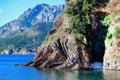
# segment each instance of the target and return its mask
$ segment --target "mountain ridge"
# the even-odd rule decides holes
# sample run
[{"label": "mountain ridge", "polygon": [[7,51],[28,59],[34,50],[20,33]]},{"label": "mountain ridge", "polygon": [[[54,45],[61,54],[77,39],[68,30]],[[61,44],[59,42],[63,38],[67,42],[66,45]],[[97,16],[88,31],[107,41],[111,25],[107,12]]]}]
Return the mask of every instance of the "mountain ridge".
[{"label": "mountain ridge", "polygon": [[34,50],[40,45],[41,45],[50,29],[53,27],[53,24],[58,15],[62,13],[64,10],[65,5],[53,5],[51,6],[47,4],[39,4],[34,7],[35,8],[30,8],[27,10],[16,19],[15,19],[10,22],[6,24],[1,27],[0,28],[0,52],[2,52],[4,54],[9,54],[10,51],[11,53],[11,49],[13,53],[21,53],[21,51],[22,49],[22,52],[27,53],[26,51],[30,51]]},{"label": "mountain ridge", "polygon": [[0,27],[0,38],[4,38],[6,37],[11,36],[13,35],[9,35],[14,32],[14,34],[18,34],[18,33],[23,31],[32,26],[33,26],[38,23],[45,22],[54,22],[54,21],[56,18],[58,14],[62,13],[62,12],[64,9],[65,5],[56,6],[52,6],[45,4],[39,4],[33,8],[30,8],[21,15],[16,19],[15,19],[10,22],[9,22],[6,24]]}]

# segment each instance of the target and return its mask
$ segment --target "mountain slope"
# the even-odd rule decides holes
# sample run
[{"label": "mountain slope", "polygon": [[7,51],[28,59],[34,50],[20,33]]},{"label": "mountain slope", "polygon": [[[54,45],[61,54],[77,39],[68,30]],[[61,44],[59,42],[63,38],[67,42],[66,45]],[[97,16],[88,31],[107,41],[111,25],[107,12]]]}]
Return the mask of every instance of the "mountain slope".
[{"label": "mountain slope", "polygon": [[44,41],[45,37],[48,33],[47,32],[53,27],[53,23],[41,23],[37,24],[24,31],[19,34],[15,35],[17,36],[11,37],[0,39],[0,47],[1,45],[0,49],[0,53],[1,52],[5,50],[9,50],[11,49],[15,52],[13,53],[20,53],[21,50],[36,50],[38,46],[40,46],[43,41]]},{"label": "mountain slope", "polygon": [[57,17],[57,16],[63,12],[65,5],[52,6],[50,5],[44,4],[40,4],[34,7],[35,8],[30,8],[21,15],[20,14],[19,18],[12,21],[0,27],[0,52],[5,53],[5,52],[9,53],[9,50],[13,50],[11,51],[18,53],[22,53],[19,51],[24,50],[36,50],[36,49],[44,40],[46,36],[49,31],[53,26],[53,23]]},{"label": "mountain slope", "polygon": [[30,8],[22,14],[19,18],[12,21],[0,27],[0,38],[5,38],[10,36],[14,36],[20,33],[28,28],[29,28],[34,25],[38,23],[47,22],[54,22],[54,21],[58,15],[59,14],[63,12],[65,6],[63,5],[56,6],[52,6],[45,4],[40,4],[34,7],[35,8]]}]

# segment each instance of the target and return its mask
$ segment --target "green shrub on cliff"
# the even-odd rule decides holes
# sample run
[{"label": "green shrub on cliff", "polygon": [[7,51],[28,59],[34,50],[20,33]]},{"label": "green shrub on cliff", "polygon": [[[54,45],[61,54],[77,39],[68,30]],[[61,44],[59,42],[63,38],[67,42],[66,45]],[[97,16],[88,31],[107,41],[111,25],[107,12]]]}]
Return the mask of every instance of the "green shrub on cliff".
[{"label": "green shrub on cliff", "polygon": [[[31,49],[32,50],[37,49],[38,45],[39,47],[45,39],[45,35],[46,36],[48,31],[53,27],[53,23],[38,23],[40,24],[35,24],[37,25],[33,26],[27,30],[25,31],[24,31],[18,35],[14,36],[15,37],[1,38],[0,41],[0,52],[5,51],[3,50],[15,49],[13,50],[26,49]],[[4,45],[5,44],[7,45]]]},{"label": "green shrub on cliff", "polygon": [[106,38],[105,42],[106,46],[111,45],[112,41],[120,34],[120,28],[119,27],[115,27],[113,32],[112,33],[108,32]]},{"label": "green shrub on cliff", "polygon": [[115,14],[113,13],[112,13],[108,15],[104,18],[105,19],[100,22],[105,26],[108,26],[114,18]]},{"label": "green shrub on cliff", "polygon": [[115,27],[114,29],[114,33],[113,34],[115,38],[120,34],[120,28],[119,27]]},{"label": "green shrub on cliff", "polygon": [[97,10],[96,5],[98,1],[96,0],[71,0],[67,2],[67,6],[65,12],[70,17],[69,24],[70,22],[69,29],[72,33],[74,37],[80,40],[84,43],[86,43],[86,38],[85,40],[86,36],[85,36],[87,32],[86,31],[86,30],[89,26],[90,28],[92,23],[91,16],[96,10]]},{"label": "green shrub on cliff", "polygon": [[44,44],[49,44],[54,41],[61,37],[62,34],[63,36],[66,31],[66,29],[69,30],[66,28],[59,28],[59,29],[56,33],[48,35],[47,38],[43,43]]},{"label": "green shrub on cliff", "polygon": [[113,34],[109,32],[108,34],[107,32],[106,41],[105,39],[105,44],[106,46],[111,45],[111,44],[113,40]]}]

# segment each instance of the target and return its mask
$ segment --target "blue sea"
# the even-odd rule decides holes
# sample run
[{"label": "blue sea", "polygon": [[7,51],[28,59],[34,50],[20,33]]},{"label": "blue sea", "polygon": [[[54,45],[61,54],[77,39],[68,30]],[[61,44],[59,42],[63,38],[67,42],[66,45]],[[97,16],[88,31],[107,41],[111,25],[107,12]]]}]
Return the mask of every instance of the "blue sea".
[{"label": "blue sea", "polygon": [[120,72],[118,71],[110,71],[94,70],[61,70],[45,69],[38,69],[33,67],[19,66],[15,66],[15,64],[25,64],[25,63],[34,59],[34,55],[0,55],[0,80],[120,80]]}]

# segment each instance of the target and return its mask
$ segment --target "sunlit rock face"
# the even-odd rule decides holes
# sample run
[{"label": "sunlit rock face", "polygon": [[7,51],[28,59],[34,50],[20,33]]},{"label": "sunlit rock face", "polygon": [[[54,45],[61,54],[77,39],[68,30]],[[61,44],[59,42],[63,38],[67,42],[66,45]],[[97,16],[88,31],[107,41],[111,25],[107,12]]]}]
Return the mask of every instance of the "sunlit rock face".
[{"label": "sunlit rock face", "polygon": [[33,25],[44,22],[54,22],[57,16],[63,12],[65,5],[52,6],[50,5],[44,4],[40,4],[34,7],[35,8],[30,8],[26,11],[20,16],[19,15],[18,19],[13,20],[10,22],[0,27],[0,36],[1,38],[5,38],[10,36],[14,36],[18,34],[31,27],[31,26],[35,26]]},{"label": "sunlit rock face", "polygon": [[[106,48],[104,59],[104,69],[116,70],[120,70],[120,27],[116,27],[119,29],[118,35],[117,33],[116,37],[113,37],[111,42],[110,45],[107,45]],[[117,28],[114,26],[109,26],[112,27]],[[114,34],[115,32],[113,29],[114,33],[113,31]],[[112,31],[111,29],[111,34],[112,32]],[[109,33],[110,33],[110,32],[109,31]]]},{"label": "sunlit rock face", "polygon": [[107,5],[106,10],[105,8],[106,12],[108,12],[109,13],[114,12],[118,10],[120,10],[120,1],[118,0],[109,0],[109,3]]},{"label": "sunlit rock face", "polygon": [[[75,28],[79,29],[76,25],[75,27],[76,23],[80,28],[82,26],[83,28],[86,26],[80,25],[79,24],[79,20],[81,20],[75,17],[80,14],[80,19],[82,14],[82,7],[79,5],[82,5],[82,2],[79,3],[72,7],[72,8],[69,5],[69,9],[71,9],[75,10],[75,13],[72,14],[73,21],[75,21],[71,28],[70,23],[70,14],[69,17],[65,13],[58,17],[59,18],[55,21],[54,28],[50,31],[43,44],[39,47],[37,51],[37,55],[34,60],[35,61],[26,64],[27,66],[31,66],[43,68],[63,69],[91,69],[89,68],[98,69],[103,69],[101,68],[107,69],[120,70],[120,33],[119,20],[119,16],[120,12],[118,10],[118,6],[116,10],[113,10],[112,7],[111,0],[107,2],[109,3],[107,4],[106,2],[104,5],[100,5],[101,8],[105,8],[97,12],[97,11],[91,14],[87,17],[90,17],[91,23],[84,29],[85,33],[84,36],[78,38],[77,36],[76,38],[76,34],[81,36],[82,33],[78,33],[74,31]],[[111,36],[111,44],[110,42],[108,46],[107,44],[107,38],[110,38]],[[108,15],[114,13],[115,16],[110,19],[112,21],[108,22],[111,17],[111,16],[108,16]],[[71,5],[74,1],[77,3],[78,0],[67,0],[69,1],[67,2],[71,1]],[[117,2],[114,4],[119,4],[119,2],[120,1],[116,0]],[[102,63],[98,63],[103,61],[104,65],[104,67]],[[106,18],[107,15],[109,19],[104,19]],[[87,43],[91,44],[89,45],[89,47]],[[97,3],[99,4],[101,1]],[[78,20],[74,20],[74,18],[76,19]],[[110,7],[110,10],[106,10],[109,9]],[[82,22],[85,24],[87,23]],[[72,11],[70,12],[71,14],[72,12]],[[83,17],[82,17],[83,19],[85,18]],[[117,19],[117,24],[116,22]],[[108,34],[111,33],[110,35]],[[106,25],[107,23],[107,27]]]},{"label": "sunlit rock face", "polygon": [[[38,55],[37,55],[33,64],[30,65],[33,66],[38,66],[39,64],[39,67],[49,68],[62,69],[81,69],[88,68],[89,66],[89,59],[88,55],[85,51],[84,47],[86,46],[84,45],[79,46],[73,38],[68,35],[69,36],[63,36],[66,38],[61,37],[63,38],[58,39],[52,43],[46,46],[41,47],[39,51],[38,49]],[[81,55],[80,53],[81,51]]]},{"label": "sunlit rock face", "polygon": [[119,21],[120,17],[120,10],[119,12],[120,8],[119,5],[120,7],[120,1],[118,0],[111,0],[107,7],[107,8],[111,10],[110,14],[114,14],[114,17],[112,19],[111,23],[110,23],[108,28],[108,32],[105,42],[107,43],[106,46],[105,54],[104,59],[104,69],[115,70],[120,70],[120,19]]},{"label": "sunlit rock face", "polygon": [[[51,30],[47,38],[46,39],[45,43],[40,47],[39,47],[37,51],[37,55],[34,60],[34,62],[29,64],[29,63],[25,65],[27,65],[37,67],[43,68],[47,68],[62,69],[84,69],[89,68],[89,54],[86,49],[86,45],[82,43],[78,43],[76,39],[72,36],[73,35],[67,32],[63,33],[59,33],[60,32],[59,30],[63,29],[67,27],[68,27],[68,17],[65,16],[67,15],[62,15],[62,17],[59,17],[55,23],[54,29]],[[56,39],[49,43],[49,39],[51,35],[56,35],[58,33],[58,35]],[[48,42],[47,40],[48,38]]]}]

